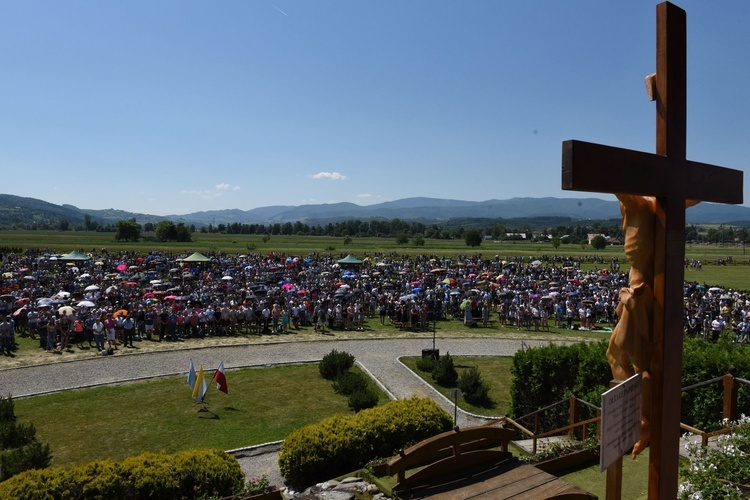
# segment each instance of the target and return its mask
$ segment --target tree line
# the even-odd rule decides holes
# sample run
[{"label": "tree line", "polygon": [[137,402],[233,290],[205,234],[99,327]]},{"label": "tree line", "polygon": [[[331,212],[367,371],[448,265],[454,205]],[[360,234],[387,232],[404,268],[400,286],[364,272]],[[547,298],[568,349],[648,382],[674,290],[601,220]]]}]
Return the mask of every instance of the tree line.
[{"label": "tree line", "polygon": [[[601,234],[623,240],[621,223],[617,220],[587,221],[568,221],[560,224],[562,217],[552,221],[548,218],[511,220],[501,219],[454,219],[439,223],[429,223],[403,220],[398,218],[387,220],[351,220],[314,224],[309,224],[301,221],[263,224],[232,223],[201,226],[166,220],[155,223],[140,224],[133,218],[105,224],[92,220],[91,215],[86,215],[83,224],[73,225],[67,219],[35,221],[27,224],[13,224],[9,229],[112,232],[118,241],[136,241],[142,238],[144,233],[153,234],[161,241],[191,241],[194,233],[201,233],[274,236],[281,235],[322,236],[347,238],[366,237],[396,238],[396,244],[403,245],[411,242],[417,245],[423,244],[425,239],[468,239],[473,242],[488,239],[499,241],[515,240],[534,241],[548,241],[577,244],[588,243],[588,234]],[[704,226],[693,224],[686,226],[686,242],[723,244],[741,243],[750,240],[750,229],[746,227],[726,225],[716,225]]]}]

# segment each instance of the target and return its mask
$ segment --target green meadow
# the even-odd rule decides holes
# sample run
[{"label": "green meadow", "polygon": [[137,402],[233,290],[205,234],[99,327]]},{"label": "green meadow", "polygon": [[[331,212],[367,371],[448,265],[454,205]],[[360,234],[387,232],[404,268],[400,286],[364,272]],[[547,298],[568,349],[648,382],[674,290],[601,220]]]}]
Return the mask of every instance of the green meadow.
[{"label": "green meadow", "polygon": [[[110,458],[116,460],[146,451],[175,451],[196,448],[215,448],[227,450],[280,440],[295,429],[321,420],[336,413],[349,413],[346,396],[335,393],[331,383],[319,376],[317,363],[263,368],[226,371],[228,394],[217,391],[211,380],[204,404],[194,404],[185,377],[169,377],[58,393],[15,400],[16,414],[20,421],[33,421],[39,441],[51,444],[54,465],[73,465],[93,460]],[[388,397],[372,382],[372,386],[379,395],[379,404],[387,403]]]}]

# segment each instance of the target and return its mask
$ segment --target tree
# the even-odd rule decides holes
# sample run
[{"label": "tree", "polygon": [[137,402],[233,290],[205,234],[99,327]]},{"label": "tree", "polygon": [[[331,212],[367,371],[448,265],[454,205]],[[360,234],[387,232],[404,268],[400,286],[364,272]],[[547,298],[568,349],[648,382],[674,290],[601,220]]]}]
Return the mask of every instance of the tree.
[{"label": "tree", "polygon": [[399,245],[404,245],[408,244],[409,240],[408,236],[403,232],[402,232],[397,235],[396,240],[396,244]]},{"label": "tree", "polygon": [[47,468],[50,464],[52,456],[49,445],[40,443],[36,437],[36,429],[32,423],[17,423],[14,407],[14,402],[11,396],[6,397],[0,396],[0,458],[0,482],[26,470]]},{"label": "tree", "polygon": [[558,236],[553,236],[551,240],[551,243],[554,249],[558,249],[560,247],[561,243],[561,238]]},{"label": "tree", "polygon": [[166,221],[161,221],[156,225],[155,232],[157,238],[162,241],[175,241],[176,239],[177,233],[175,224],[171,221],[165,220]]},{"label": "tree", "polygon": [[597,235],[592,238],[591,243],[590,243],[593,248],[597,250],[603,250],[607,245],[607,241],[605,237],[601,235]]},{"label": "tree", "polygon": [[467,246],[476,247],[480,246],[482,241],[483,237],[480,231],[472,229],[465,232],[465,241]]},{"label": "tree", "polygon": [[347,236],[349,235],[345,236],[343,243],[345,245],[349,245],[352,243],[352,239],[351,236]]},{"label": "tree", "polygon": [[192,241],[191,230],[183,223],[179,223],[175,228],[175,240],[181,242],[188,242]]},{"label": "tree", "polygon": [[415,235],[412,241],[413,245],[416,246],[423,246],[425,245],[425,241],[422,235],[417,234],[419,235]]},{"label": "tree", "polygon": [[141,236],[141,226],[136,222],[124,220],[119,220],[116,224],[116,230],[115,239],[118,241],[132,241],[134,242],[139,240]]}]

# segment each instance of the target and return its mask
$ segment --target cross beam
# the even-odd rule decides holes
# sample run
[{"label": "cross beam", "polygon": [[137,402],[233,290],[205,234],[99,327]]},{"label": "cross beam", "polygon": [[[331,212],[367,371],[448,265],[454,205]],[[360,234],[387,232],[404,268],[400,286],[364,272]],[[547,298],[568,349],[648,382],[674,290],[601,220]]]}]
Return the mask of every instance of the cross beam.
[{"label": "cross beam", "polygon": [[[608,192],[614,190],[620,193],[648,196],[668,196],[671,185],[674,181],[667,157],[648,153],[573,140],[563,142],[562,169],[562,189],[592,192]],[[686,160],[682,175],[686,178],[686,199],[718,203],[739,204],[743,203],[743,194],[741,189],[743,178],[742,171]],[[607,168],[581,168],[587,166],[602,166]]]},{"label": "cross beam", "polygon": [[563,189],[624,194],[655,197],[653,248],[653,267],[645,274],[653,277],[652,287],[654,292],[652,341],[640,347],[649,351],[651,382],[650,414],[651,432],[649,467],[649,498],[676,498],[678,475],[682,355],[682,330],[685,241],[685,209],[687,200],[727,203],[743,203],[743,174],[739,171],[686,160],[686,12],[667,2],[657,5],[657,45],[656,108],[657,112],[656,155],[577,141],[563,142]]}]

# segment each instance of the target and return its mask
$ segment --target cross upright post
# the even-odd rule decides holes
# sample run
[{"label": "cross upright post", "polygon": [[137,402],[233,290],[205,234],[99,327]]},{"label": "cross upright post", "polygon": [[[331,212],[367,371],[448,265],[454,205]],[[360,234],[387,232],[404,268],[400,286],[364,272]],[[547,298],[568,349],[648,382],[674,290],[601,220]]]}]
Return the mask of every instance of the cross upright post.
[{"label": "cross upright post", "polygon": [[[656,155],[572,140],[563,142],[562,187],[566,190],[616,193],[621,202],[626,236],[626,253],[631,264],[631,286],[635,276],[644,280],[653,292],[653,313],[648,304],[650,327],[647,332],[640,331],[630,354],[636,370],[650,374],[650,390],[644,392],[644,416],[650,427],[649,498],[677,498],[682,367],[682,332],[685,237],[685,206],[700,201],[737,204],[743,203],[741,171],[686,160],[686,90],[686,12],[667,1],[657,5],[656,138]],[[627,199],[652,200],[652,221],[640,226],[640,215],[630,227],[626,215]],[[641,235],[641,242],[648,241],[651,248],[635,247],[631,236],[640,229],[653,227],[653,234]],[[645,263],[645,269],[636,269],[636,263]]]}]

